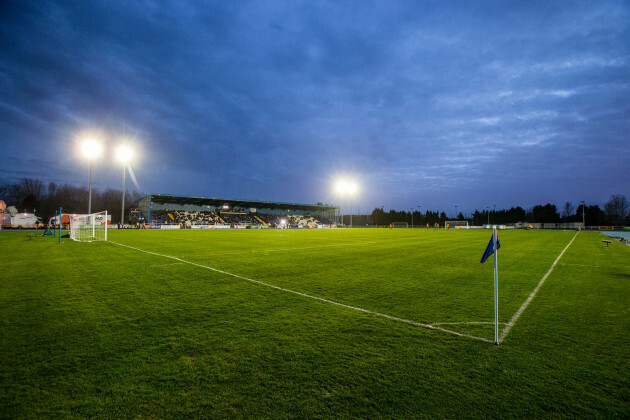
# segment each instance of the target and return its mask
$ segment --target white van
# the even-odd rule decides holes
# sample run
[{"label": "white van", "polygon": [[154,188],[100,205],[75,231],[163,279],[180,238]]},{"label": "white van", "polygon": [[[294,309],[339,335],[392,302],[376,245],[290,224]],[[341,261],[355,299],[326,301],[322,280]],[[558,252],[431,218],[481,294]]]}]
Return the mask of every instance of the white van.
[{"label": "white van", "polygon": [[42,219],[31,213],[19,213],[12,217],[12,227],[17,229],[28,228],[35,228],[42,223]]}]

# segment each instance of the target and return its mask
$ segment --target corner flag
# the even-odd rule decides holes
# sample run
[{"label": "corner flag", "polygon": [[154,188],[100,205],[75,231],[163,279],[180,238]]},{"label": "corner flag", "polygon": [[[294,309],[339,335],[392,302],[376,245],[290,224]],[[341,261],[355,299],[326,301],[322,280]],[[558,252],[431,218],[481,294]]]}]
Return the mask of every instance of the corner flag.
[{"label": "corner flag", "polygon": [[493,234],[481,258],[480,263],[484,263],[488,257],[492,255],[494,252],[495,247],[494,246],[494,242],[496,239],[496,248],[497,250],[500,248],[500,244],[496,231],[494,229]]},{"label": "corner flag", "polygon": [[488,257],[494,254],[494,289],[495,323],[495,344],[499,345],[498,324],[498,261],[498,250],[500,247],[500,241],[499,243],[496,227],[493,230],[492,237],[483,254],[481,258],[480,263],[484,263]]}]

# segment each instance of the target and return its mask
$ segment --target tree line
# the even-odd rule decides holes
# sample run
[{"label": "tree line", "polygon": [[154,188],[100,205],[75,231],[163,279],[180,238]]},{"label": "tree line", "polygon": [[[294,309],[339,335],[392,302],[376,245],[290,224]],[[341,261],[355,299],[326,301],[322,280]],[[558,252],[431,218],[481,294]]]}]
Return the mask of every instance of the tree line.
[{"label": "tree line", "polygon": [[[530,223],[560,223],[581,222],[583,217],[587,226],[610,225],[620,226],[628,223],[630,204],[624,195],[617,194],[611,196],[602,209],[597,205],[575,205],[567,201],[560,211],[554,204],[537,205],[526,210],[521,207],[498,210],[475,210],[470,217],[465,217],[461,211],[454,219],[468,222],[473,225],[494,224],[511,224],[519,222]],[[34,213],[46,220],[55,215],[55,211],[62,207],[65,213],[87,213],[89,190],[85,187],[77,187],[70,185],[58,185],[53,182],[46,185],[40,180],[29,178],[23,178],[19,182],[0,185],[0,198],[9,206],[14,206],[21,212]],[[448,220],[453,220],[452,216],[448,216],[444,211],[415,211],[411,212],[394,210],[385,211],[381,208],[375,208],[370,215],[353,215],[353,225],[388,225],[395,222],[405,222],[420,226],[433,225],[437,223],[442,226]],[[101,192],[92,188],[92,213],[107,210],[112,216],[112,221],[116,223],[121,219],[122,191],[109,188]],[[125,194],[125,209],[130,209],[142,198],[142,194],[132,191]],[[345,214],[343,220],[344,224],[350,225],[350,214]],[[124,220],[130,220],[127,214]]]},{"label": "tree line", "polygon": [[[21,212],[33,213],[41,218],[46,222],[62,207],[64,213],[78,213],[83,214],[88,212],[89,190],[85,187],[78,187],[66,184],[61,185],[51,182],[46,186],[41,180],[29,178],[23,178],[19,182],[0,185],[0,199],[4,201],[7,206],[14,206]],[[92,188],[91,210],[93,213],[106,210],[112,217],[112,222],[116,223],[120,221],[122,208],[122,191],[109,188],[103,191]],[[135,191],[125,191],[125,222],[129,220],[129,209],[136,206],[137,202],[142,198],[142,194]]]},{"label": "tree line", "polygon": [[[628,224],[630,215],[630,204],[624,195],[617,194],[611,196],[603,209],[596,205],[584,205],[580,204],[576,206],[567,201],[560,211],[554,204],[537,205],[525,210],[519,206],[508,209],[494,210],[490,209],[482,210],[475,210],[470,217],[465,217],[461,211],[455,218],[447,216],[444,211],[427,211],[423,213],[419,211],[410,212],[393,210],[385,211],[381,208],[375,208],[371,214],[371,222],[376,225],[385,226],[395,222],[405,222],[419,226],[432,226],[436,223],[443,226],[446,221],[451,220],[467,221],[471,224],[477,226],[485,224],[513,224],[518,222],[529,223],[568,223],[585,221],[586,226],[593,226],[612,225],[619,226]],[[344,216],[344,223],[348,222],[348,216]]]}]

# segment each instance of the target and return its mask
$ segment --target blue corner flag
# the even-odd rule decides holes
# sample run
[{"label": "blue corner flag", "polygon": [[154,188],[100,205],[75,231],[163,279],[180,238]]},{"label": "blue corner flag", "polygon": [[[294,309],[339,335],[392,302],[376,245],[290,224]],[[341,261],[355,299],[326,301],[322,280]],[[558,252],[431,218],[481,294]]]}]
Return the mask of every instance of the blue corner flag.
[{"label": "blue corner flag", "polygon": [[[493,235],[484,252],[481,258],[480,263],[484,263],[488,257],[489,257],[494,254],[494,246],[493,242],[495,239],[496,230],[495,232],[494,230]],[[500,243],[498,237],[498,235],[496,235],[496,249],[498,250],[500,247]]]}]

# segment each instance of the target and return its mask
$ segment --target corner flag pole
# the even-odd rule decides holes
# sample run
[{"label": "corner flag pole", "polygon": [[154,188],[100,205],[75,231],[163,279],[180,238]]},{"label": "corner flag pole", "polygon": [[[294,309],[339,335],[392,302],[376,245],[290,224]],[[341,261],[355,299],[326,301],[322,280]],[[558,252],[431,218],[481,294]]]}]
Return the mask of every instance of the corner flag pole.
[{"label": "corner flag pole", "polygon": [[491,254],[494,254],[494,283],[495,329],[495,339],[494,343],[498,345],[499,344],[498,327],[498,266],[497,262],[498,258],[498,250],[501,246],[498,238],[496,227],[493,227],[493,232],[492,237],[485,250],[481,258],[480,263],[484,263]]},{"label": "corner flag pole", "polygon": [[498,264],[497,262],[498,258],[497,253],[498,255],[497,240],[498,240],[497,235],[496,226],[493,230],[493,239],[494,261],[494,298],[495,320],[495,344],[499,345],[498,336]]}]

